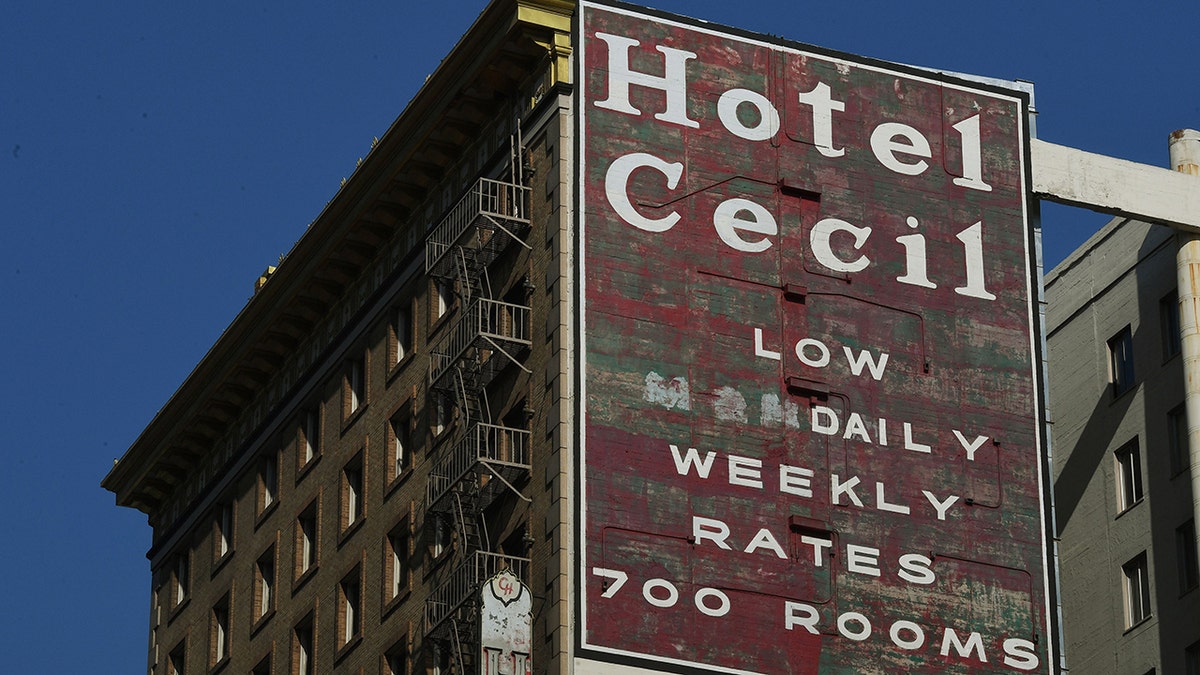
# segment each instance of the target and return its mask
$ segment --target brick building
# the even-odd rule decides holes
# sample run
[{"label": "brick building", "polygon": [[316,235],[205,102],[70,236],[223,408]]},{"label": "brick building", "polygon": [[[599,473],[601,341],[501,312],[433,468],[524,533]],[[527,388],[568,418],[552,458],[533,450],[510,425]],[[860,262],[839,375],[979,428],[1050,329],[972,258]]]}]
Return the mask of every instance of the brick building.
[{"label": "brick building", "polygon": [[356,673],[493,673],[478,600],[484,582],[507,570],[532,592],[529,646],[501,672],[536,672],[602,675],[697,668],[722,672],[984,670],[1051,672],[1057,657],[1047,523],[1033,249],[1025,166],[1029,87],[881,63],[623,6],[554,0],[493,0],[276,270],[268,269],[242,312],[104,481],[119,503],[145,512],[153,529],[149,672]]},{"label": "brick building", "polygon": [[511,570],[535,590],[533,661],[553,670],[565,641],[565,591],[556,572],[565,561],[567,515],[560,502],[570,467],[559,457],[569,431],[569,388],[563,384],[567,363],[560,326],[569,314],[569,208],[569,42],[572,3],[553,0],[501,0],[490,4],[279,266],[263,275],[252,299],[102,483],[122,504],[145,512],[153,529],[149,673],[448,672],[449,663],[474,663],[478,657],[463,650],[478,629],[467,617],[481,582],[500,570]]}]

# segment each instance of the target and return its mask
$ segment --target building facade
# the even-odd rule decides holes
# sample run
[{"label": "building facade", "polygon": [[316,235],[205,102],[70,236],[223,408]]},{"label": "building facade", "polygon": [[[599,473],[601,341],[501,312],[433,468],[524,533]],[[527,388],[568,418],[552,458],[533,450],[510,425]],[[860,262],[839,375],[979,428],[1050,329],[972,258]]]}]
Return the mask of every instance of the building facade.
[{"label": "building facade", "polygon": [[569,162],[571,139],[569,42],[572,2],[513,0],[490,4],[285,259],[259,281],[255,295],[183,385],[103,481],[121,504],[146,512],[153,532],[148,673],[445,673],[484,668],[474,613],[483,581],[507,569],[533,590],[532,619],[540,636],[521,657],[554,672],[565,643],[565,598],[559,569],[565,560],[567,517],[559,500],[569,489],[569,463],[560,458],[569,433],[566,345],[560,324],[569,313]]},{"label": "building facade", "polygon": [[[145,512],[153,529],[149,673],[453,673],[832,672],[1052,672],[1059,660],[1048,514],[1037,285],[1027,172],[1029,87],[886,64],[610,3],[493,0],[280,265],[260,278],[254,297],[104,481],[119,503]],[[485,584],[516,578],[531,595],[526,627],[498,632],[510,645],[496,648],[479,609]]]},{"label": "building facade", "polygon": [[1168,227],[1115,218],[1046,276],[1047,324],[1057,525],[1060,533],[1061,583],[1067,658],[1072,672],[1132,675],[1200,672],[1200,603],[1181,359],[1176,263],[1180,235]]}]

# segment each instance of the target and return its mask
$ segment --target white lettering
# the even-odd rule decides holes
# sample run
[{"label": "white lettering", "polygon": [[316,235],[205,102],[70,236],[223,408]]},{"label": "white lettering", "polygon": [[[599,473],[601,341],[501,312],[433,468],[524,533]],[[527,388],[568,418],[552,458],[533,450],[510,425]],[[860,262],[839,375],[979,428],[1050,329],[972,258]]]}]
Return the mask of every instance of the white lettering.
[{"label": "white lettering", "polygon": [[[887,122],[881,124],[871,133],[870,144],[877,160],[888,169],[904,175],[913,176],[923,173],[929,166],[925,160],[932,156],[928,140],[916,129],[908,125],[896,122]],[[911,163],[902,161],[897,154],[923,158]]]},{"label": "white lettering", "polygon": [[891,504],[886,501],[884,483],[876,481],[876,508],[882,511],[892,512],[906,515],[910,515],[910,509],[907,505]]},{"label": "white lettering", "polygon": [[812,547],[813,553],[813,562],[815,567],[822,567],[824,563],[824,549],[832,549],[832,540],[805,535],[801,535],[801,542]]},{"label": "white lettering", "polygon": [[662,173],[667,179],[667,187],[674,190],[682,176],[683,164],[676,162],[667,162],[649,153],[632,153],[615,159],[607,170],[605,181],[605,189],[608,200],[614,211],[627,223],[648,232],[657,233],[669,230],[681,219],[680,215],[674,211],[658,219],[647,218],[637,211],[628,196],[628,185],[631,174],[639,168],[650,168]]},{"label": "white lettering", "polygon": [[944,631],[940,654],[944,656],[948,655],[952,645],[960,657],[967,658],[977,651],[979,660],[986,663],[987,659],[984,649],[981,633],[973,632],[968,636],[966,643],[963,643],[954,629],[946,627]]},{"label": "white lettering", "polygon": [[804,627],[809,632],[815,635],[820,633],[816,627],[819,620],[819,613],[816,609],[809,605],[790,601],[785,601],[785,628],[790,631],[796,626]]},{"label": "white lettering", "polygon": [[922,585],[932,584],[936,578],[931,568],[932,560],[926,556],[919,554],[906,554],[899,557],[900,570],[898,576],[911,583]]},{"label": "white lettering", "polygon": [[974,461],[976,451],[984,442],[988,440],[987,436],[977,436],[974,441],[968,442],[963,434],[957,430],[952,430],[955,436],[966,451],[968,461]]},{"label": "white lettering", "polygon": [[728,455],[729,484],[760,488],[764,487],[761,477],[762,461],[758,459]]},{"label": "white lettering", "polygon": [[681,457],[678,446],[671,444],[669,446],[674,459],[677,472],[681,475],[687,476],[693,466],[695,467],[699,477],[707,480],[717,453],[710,450],[701,461],[699,453],[695,448],[688,448],[685,456]]},{"label": "white lettering", "polygon": [[952,128],[959,132],[962,139],[962,162],[963,176],[952,179],[954,184],[963,187],[984,191],[992,191],[991,186],[982,180],[982,163],[980,118],[978,114],[952,125]]},{"label": "white lettering", "polygon": [[755,356],[775,360],[781,360],[781,353],[779,352],[765,349],[763,339],[763,333],[761,328],[755,328],[754,332]]},{"label": "white lettering", "polygon": [[840,482],[838,474],[831,474],[831,500],[834,505],[841,505],[840,498],[844,493],[852,503],[859,507],[863,507],[863,503],[859,498],[853,489],[860,481],[858,477],[854,476],[844,483]]},{"label": "white lettering", "polygon": [[940,500],[929,491],[922,490],[922,492],[933,506],[937,512],[937,518],[940,520],[945,520],[946,512],[959,498],[957,495],[951,495],[944,500]]},{"label": "white lettering", "polygon": [[1038,666],[1039,660],[1036,651],[1036,645],[1029,640],[1018,638],[1008,638],[1003,641],[1003,650],[1005,654],[1003,664],[1021,670],[1033,670]]},{"label": "white lettering", "polygon": [[834,218],[826,218],[817,222],[813,227],[810,233],[810,249],[817,261],[824,266],[834,271],[841,272],[858,272],[866,268],[871,262],[864,254],[853,260],[843,260],[834,254],[831,243],[831,236],[837,232],[848,232],[854,237],[854,247],[856,251],[862,248],[872,231],[870,227],[857,227],[845,221]]},{"label": "white lettering", "polygon": [[727,550],[732,550],[730,545],[725,542],[730,534],[730,528],[724,521],[692,515],[692,537],[694,545],[699,545],[705,540],[710,540],[720,548]]},{"label": "white lettering", "polygon": [[982,246],[982,220],[961,232],[955,236],[964,244],[964,257],[967,279],[966,286],[955,288],[955,292],[961,295],[989,300],[995,300],[996,296],[985,289],[984,266]]},{"label": "white lettering", "polygon": [[631,105],[629,98],[629,88],[631,84],[663,91],[666,96],[666,110],[653,116],[658,120],[697,129],[700,123],[687,117],[687,90],[686,61],[697,57],[696,53],[657,45],[655,49],[664,55],[664,75],[658,76],[630,70],[629,50],[640,44],[639,40],[600,32],[595,35],[608,44],[608,74],[609,78],[608,97],[594,104],[598,107],[633,115],[640,115],[641,111]]},{"label": "white lettering", "polygon": [[807,498],[812,498],[811,480],[814,476],[814,472],[810,469],[785,465],[780,465],[780,481],[779,486],[780,492],[796,495]]},{"label": "white lettering", "polygon": [[[905,620],[899,620],[892,624],[889,630],[889,636],[894,644],[899,647],[906,650],[912,650],[917,649],[924,645],[925,639],[925,635],[923,629],[917,624],[913,622]],[[912,639],[905,640],[900,637],[900,631],[908,631],[913,635]]]},{"label": "white lettering", "polygon": [[814,144],[823,156],[832,158],[844,156],[845,149],[833,147],[832,112],[845,112],[845,103],[832,99],[831,88],[826,84],[820,81],[812,91],[799,93],[798,97],[800,104],[812,106],[812,119]]},{"label": "white lettering", "polygon": [[[871,635],[872,627],[869,620],[863,615],[857,612],[847,612],[838,616],[837,623],[838,631],[842,636],[854,641],[862,641],[867,639]],[[850,625],[851,621],[858,624],[858,630],[851,630]]]},{"label": "white lettering", "polygon": [[856,357],[849,346],[842,346],[852,372],[856,376],[862,376],[863,366],[867,367],[875,381],[880,381],[885,371],[889,356],[887,352],[881,352],[877,357],[866,350],[861,350]]},{"label": "white lettering", "polygon": [[[754,91],[736,88],[726,91],[718,100],[717,108],[718,117],[726,129],[734,135],[747,140],[758,141],[768,140],[776,134],[780,127],[780,118],[776,109],[766,97]],[[741,104],[749,104],[757,110],[759,121],[754,127],[747,127],[737,115]]]},{"label": "white lettering", "polygon": [[878,557],[881,551],[876,548],[851,544],[847,544],[846,548],[847,558],[847,570],[854,573],[878,577],[882,574],[878,567]]},{"label": "white lettering", "polygon": [[787,560],[788,556],[776,539],[767,528],[761,528],[743,552],[748,554],[756,551],[761,548],[765,548],[775,553],[778,558]]},{"label": "white lettering", "polygon": [[[731,604],[729,597],[725,593],[720,590],[712,588],[701,588],[694,596],[694,601],[695,605],[700,612],[706,615],[714,617],[719,617],[724,616],[730,612]],[[705,599],[710,597],[716,598],[719,604],[715,607],[709,607],[705,601]]]},{"label": "white lettering", "polygon": [[[718,235],[725,244],[736,250],[749,253],[763,252],[772,246],[772,241],[766,237],[778,235],[778,225],[770,212],[759,204],[744,198],[732,198],[719,204],[713,212],[713,224]],[[763,236],[751,241],[741,237],[738,232],[747,232]],[[741,217],[743,213],[748,214],[750,218]]]}]

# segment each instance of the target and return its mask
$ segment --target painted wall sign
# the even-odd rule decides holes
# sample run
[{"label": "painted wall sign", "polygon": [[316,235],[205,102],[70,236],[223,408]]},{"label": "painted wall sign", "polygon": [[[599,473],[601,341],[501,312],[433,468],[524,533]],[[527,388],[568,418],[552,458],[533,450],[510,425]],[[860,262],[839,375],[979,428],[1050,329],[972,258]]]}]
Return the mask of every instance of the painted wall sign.
[{"label": "painted wall sign", "polygon": [[481,589],[481,663],[479,671],[482,675],[531,675],[532,596],[528,588],[511,571],[505,570],[495,574]]},{"label": "painted wall sign", "polygon": [[731,673],[959,672],[1050,672],[1055,656],[1049,583],[1037,320],[1027,176],[1027,98],[1023,92],[816,50],[586,1],[578,25],[580,384],[578,647],[583,658],[675,670],[686,666]]}]

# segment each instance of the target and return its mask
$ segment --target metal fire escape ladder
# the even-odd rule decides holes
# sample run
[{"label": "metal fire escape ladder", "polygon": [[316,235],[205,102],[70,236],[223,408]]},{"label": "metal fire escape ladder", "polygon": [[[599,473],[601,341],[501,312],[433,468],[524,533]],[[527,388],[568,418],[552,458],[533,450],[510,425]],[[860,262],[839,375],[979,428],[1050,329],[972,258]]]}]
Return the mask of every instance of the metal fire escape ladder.
[{"label": "metal fire escape ladder", "polygon": [[492,553],[484,511],[509,489],[523,501],[531,501],[515,487],[531,471],[529,430],[493,423],[488,396],[489,386],[512,364],[530,374],[523,362],[532,346],[530,306],[494,300],[488,268],[515,243],[528,250],[533,250],[522,238],[529,231],[529,188],[524,185],[523,149],[518,132],[510,144],[510,182],[481,178],[471,185],[426,240],[426,273],[432,278],[455,285],[460,298],[460,310],[430,349],[429,388],[433,395],[445,397],[459,408],[462,425],[439,449],[426,489],[427,512],[456,529],[458,536],[454,565],[438,571],[440,584],[431,592],[425,603],[425,631],[428,638],[442,643],[456,655],[462,674],[477,660],[479,593],[484,582],[505,568],[526,580],[528,559]]}]

